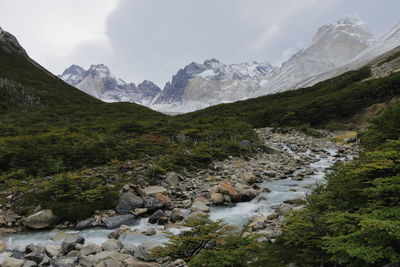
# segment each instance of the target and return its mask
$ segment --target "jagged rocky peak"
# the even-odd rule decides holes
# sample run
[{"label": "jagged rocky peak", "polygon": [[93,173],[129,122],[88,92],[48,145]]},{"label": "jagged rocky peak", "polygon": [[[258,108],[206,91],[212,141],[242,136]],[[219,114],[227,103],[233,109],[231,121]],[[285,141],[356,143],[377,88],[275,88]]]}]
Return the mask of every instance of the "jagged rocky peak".
[{"label": "jagged rocky peak", "polygon": [[94,75],[92,76],[99,79],[107,78],[111,76],[111,73],[109,68],[103,64],[96,64],[94,65],[90,65],[90,67],[88,70],[88,74]]},{"label": "jagged rocky peak", "polygon": [[138,84],[137,87],[139,90],[144,91],[150,91],[148,92],[153,93],[157,94],[157,93],[161,92],[161,89],[155,84],[153,82],[148,80],[144,80],[144,81]]},{"label": "jagged rocky peak", "polygon": [[357,41],[361,44],[365,46],[369,46],[374,40],[373,36],[367,26],[361,18],[356,14],[352,14],[344,17],[345,18],[340,19],[333,23],[320,27],[313,39],[313,44],[320,42],[327,41],[331,41],[337,39],[353,41]]},{"label": "jagged rocky peak", "polygon": [[107,102],[131,102],[145,105],[149,105],[152,100],[160,93],[161,89],[151,81],[144,81],[137,86],[133,83],[127,83],[123,80],[114,76],[106,65],[102,64],[95,64],[90,66],[88,71],[77,65],[73,65],[66,69],[59,77],[66,82],[89,94]]},{"label": "jagged rocky peak", "polygon": [[74,86],[78,84],[84,77],[86,73],[86,70],[85,70],[81,67],[77,65],[71,65],[70,67],[65,70],[64,71],[59,77],[60,78],[69,84]]},{"label": "jagged rocky peak", "polygon": [[371,45],[374,41],[373,37],[368,28],[357,15],[349,15],[333,23],[325,25],[319,28],[310,45],[294,54],[290,59],[283,63],[281,67],[275,70],[270,81],[253,95],[253,97],[274,93],[297,88],[305,80],[313,76],[327,72],[343,66],[351,62],[354,58]]}]

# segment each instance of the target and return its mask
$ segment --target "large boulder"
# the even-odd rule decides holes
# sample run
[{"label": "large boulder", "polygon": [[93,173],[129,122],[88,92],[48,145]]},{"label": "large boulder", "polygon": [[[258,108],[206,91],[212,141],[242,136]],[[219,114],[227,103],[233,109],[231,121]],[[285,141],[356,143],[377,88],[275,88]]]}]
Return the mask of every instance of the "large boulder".
[{"label": "large boulder", "polygon": [[134,257],[129,257],[123,261],[123,264],[127,267],[156,267],[160,266],[160,265],[154,262],[148,262],[142,261]]},{"label": "large boulder", "polygon": [[102,247],[104,251],[120,251],[123,247],[122,243],[119,241],[115,239],[108,239],[102,243]]},{"label": "large boulder", "polygon": [[43,261],[45,257],[46,256],[43,248],[41,248],[27,254],[23,257],[26,260],[33,261],[39,264]]},{"label": "large boulder", "polygon": [[[60,267],[70,267],[77,266],[77,258],[73,257],[59,257],[53,261],[51,266]],[[47,265],[42,265],[45,266]]]},{"label": "large boulder", "polygon": [[52,258],[60,254],[61,252],[61,246],[57,245],[47,245],[45,248],[45,253],[51,258]]},{"label": "large boulder", "polygon": [[74,236],[69,236],[62,242],[61,247],[61,251],[63,255],[65,255],[69,253],[70,251],[75,250],[77,245],[80,244],[84,244],[85,240],[84,238],[78,235],[72,235]]},{"label": "large boulder", "polygon": [[26,262],[21,266],[24,267],[35,267],[39,266],[35,263],[37,262],[26,260],[28,261],[24,261]]},{"label": "large boulder", "polygon": [[258,190],[250,187],[246,185],[240,184],[236,184],[236,188],[239,195],[241,201],[249,201],[255,198],[258,194],[262,192],[262,190]]},{"label": "large boulder", "polygon": [[102,252],[92,255],[84,256],[80,257],[79,264],[82,266],[87,267],[91,267],[96,266],[100,263],[105,261],[109,259],[114,260],[118,262],[122,262],[126,259],[130,257],[129,255],[120,253],[115,251],[102,251]]},{"label": "large boulder", "polygon": [[166,217],[167,217],[165,212],[161,210],[158,210],[155,212],[149,217],[148,222],[153,224],[157,223],[161,224],[160,221],[163,222],[164,222]]},{"label": "large boulder", "polygon": [[22,259],[18,259],[11,257],[6,257],[1,265],[3,267],[22,267],[25,262],[26,261]]},{"label": "large boulder", "polygon": [[194,203],[191,208],[190,207],[191,212],[210,212],[210,208],[206,205],[201,202],[197,201],[195,202]]},{"label": "large boulder", "polygon": [[138,220],[135,215],[131,214],[126,214],[128,215],[119,215],[107,218],[105,221],[105,226],[109,229],[113,229],[118,228],[123,225],[136,225],[138,222]]},{"label": "large boulder", "polygon": [[145,208],[146,208],[148,212],[153,212],[160,209],[163,209],[164,207],[163,203],[159,200],[152,196],[146,196],[145,198],[144,196]]},{"label": "large boulder", "polygon": [[133,246],[134,256],[145,261],[151,261],[155,260],[154,256],[152,255],[151,250],[158,246],[160,246],[159,245],[153,242],[146,242],[136,246]]},{"label": "large boulder", "polygon": [[96,267],[124,267],[123,263],[120,262],[112,259],[108,259],[96,265]]},{"label": "large boulder", "polygon": [[133,210],[137,208],[143,208],[144,206],[144,202],[142,198],[136,195],[132,192],[129,191],[124,193],[120,196],[119,201],[117,205],[115,210],[120,214],[128,214]]},{"label": "large boulder", "polygon": [[221,193],[225,195],[228,195],[232,200],[232,201],[236,202],[240,200],[240,196],[236,190],[235,189],[230,182],[223,182],[219,184],[220,192]]},{"label": "large boulder", "polygon": [[83,256],[85,256],[100,253],[102,250],[103,249],[99,246],[93,243],[86,243],[81,247],[80,251],[80,255]]},{"label": "large boulder", "polygon": [[249,172],[242,173],[240,177],[242,181],[246,184],[252,184],[256,182],[256,178],[254,174]]},{"label": "large boulder", "polygon": [[168,196],[161,193],[156,193],[154,196],[154,198],[161,202],[166,209],[173,209],[174,207],[174,205],[172,201]]},{"label": "large boulder", "polygon": [[77,223],[76,228],[77,230],[81,230],[86,229],[92,227],[92,221],[91,219],[88,219],[81,221]]},{"label": "large boulder", "polygon": [[224,198],[223,194],[219,193],[215,193],[211,195],[211,200],[214,204],[218,205],[219,204],[223,204],[224,202]]},{"label": "large boulder", "polygon": [[163,193],[167,192],[167,189],[161,186],[148,186],[143,189],[143,194],[146,195],[152,195],[158,193]]},{"label": "large boulder", "polygon": [[170,215],[170,221],[173,223],[180,221],[182,221],[185,217],[181,210],[182,209],[175,209],[173,210]]},{"label": "large boulder", "polygon": [[28,227],[30,228],[37,229],[42,229],[47,228],[56,224],[57,222],[57,218],[55,214],[49,209],[45,210],[42,210],[27,217],[22,220],[23,224]]}]

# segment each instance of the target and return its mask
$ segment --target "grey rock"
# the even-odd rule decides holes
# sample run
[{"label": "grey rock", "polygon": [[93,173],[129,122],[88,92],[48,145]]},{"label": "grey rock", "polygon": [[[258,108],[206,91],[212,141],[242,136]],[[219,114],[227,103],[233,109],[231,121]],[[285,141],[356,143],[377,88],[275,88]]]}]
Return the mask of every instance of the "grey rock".
[{"label": "grey rock", "polygon": [[256,178],[254,174],[249,172],[246,172],[242,174],[241,177],[240,177],[243,182],[247,184],[252,184],[256,182]]},{"label": "grey rock", "polygon": [[159,200],[153,197],[148,196],[144,198],[145,206],[146,209],[147,207],[147,211],[152,212],[161,209],[165,208],[164,207],[163,203]]},{"label": "grey rock", "polygon": [[51,258],[52,258],[60,254],[61,252],[61,246],[55,245],[49,245],[45,247],[45,253]]},{"label": "grey rock", "polygon": [[44,251],[42,250],[37,250],[37,251],[26,254],[24,257],[25,260],[28,260],[36,262],[38,264],[42,262],[45,256]]},{"label": "grey rock", "polygon": [[158,193],[163,193],[167,192],[167,188],[166,190],[164,187],[160,186],[148,186],[143,189],[143,193],[146,195],[152,195]]},{"label": "grey rock", "polygon": [[160,265],[154,262],[148,262],[142,261],[134,257],[129,257],[123,261],[123,264],[127,267],[159,267]]},{"label": "grey rock", "polygon": [[156,234],[157,232],[155,228],[150,228],[145,231],[145,235],[150,236],[152,236]]},{"label": "grey rock", "polygon": [[170,217],[170,221],[173,223],[180,221],[182,221],[185,217],[182,212],[181,210],[176,208],[177,209],[174,209],[171,213]]},{"label": "grey rock", "polygon": [[102,243],[102,247],[104,251],[120,251],[123,247],[123,246],[121,242],[115,239],[109,239]]},{"label": "grey rock", "polygon": [[91,219],[88,219],[78,222],[77,226],[76,224],[76,229],[79,230],[81,230],[89,228],[92,226],[92,222]]},{"label": "grey rock", "polygon": [[276,177],[276,173],[274,171],[266,170],[262,173],[265,175],[271,177]]},{"label": "grey rock", "polygon": [[143,208],[144,206],[144,202],[142,198],[136,195],[132,192],[129,191],[122,194],[117,205],[116,210],[119,214],[128,214],[133,210],[137,208]]},{"label": "grey rock", "polygon": [[100,253],[102,250],[103,249],[99,246],[95,244],[91,243],[85,243],[80,250],[80,255],[82,256],[86,256],[88,255]]},{"label": "grey rock", "polygon": [[96,265],[96,267],[124,267],[124,265],[120,262],[116,261],[112,259],[108,259],[104,261],[103,261]]},{"label": "grey rock", "polygon": [[251,141],[247,140],[243,140],[239,143],[239,147],[242,149],[249,151],[251,151],[253,147],[253,143]]},{"label": "grey rock", "polygon": [[56,267],[75,267],[78,261],[78,259],[74,257],[61,257],[56,259],[51,263]]},{"label": "grey rock", "polygon": [[146,242],[137,246],[133,246],[134,256],[145,261],[152,261],[156,259],[151,255],[151,249],[152,249],[158,246],[158,244],[150,242]]},{"label": "grey rock", "polygon": [[218,205],[219,204],[223,204],[224,202],[224,195],[220,193],[215,193],[211,195],[211,200],[213,203]]},{"label": "grey rock", "polygon": [[6,257],[1,265],[3,267],[22,267],[25,262],[25,260],[13,258],[14,257]]},{"label": "grey rock", "polygon": [[34,267],[38,266],[36,262],[27,260],[27,262],[26,260],[22,267]]},{"label": "grey rock", "polygon": [[111,259],[116,261],[123,262],[125,259],[130,257],[129,255],[118,253],[120,252],[112,251],[103,251],[94,255],[82,256],[79,260],[79,264],[85,267],[90,267],[95,266],[100,263],[106,260]]},{"label": "grey rock", "polygon": [[159,222],[160,218],[164,217],[166,216],[165,212],[161,210],[158,210],[152,214],[149,218],[148,220],[150,224],[151,223],[154,224]]},{"label": "grey rock", "polygon": [[194,202],[194,203],[190,209],[193,212],[199,212],[197,211],[204,212],[209,212],[210,210],[210,208],[206,205],[201,202],[198,201]]},{"label": "grey rock", "polygon": [[119,215],[107,218],[105,221],[105,224],[108,229],[114,229],[119,227],[123,225],[136,225],[138,222],[138,220],[135,215],[131,214],[132,215],[129,214],[125,215]]},{"label": "grey rock", "polygon": [[56,224],[57,220],[57,218],[53,212],[51,212],[53,211],[49,209],[47,210],[43,210],[33,214],[23,219],[22,221],[24,225],[30,228],[36,229],[40,229],[47,228]]},{"label": "grey rock", "polygon": [[74,236],[69,236],[62,242],[61,247],[61,253],[65,255],[69,253],[71,251],[76,249],[76,245],[79,244],[84,244],[85,239],[82,237],[78,235],[72,235]]},{"label": "grey rock", "polygon": [[50,266],[51,264],[51,259],[46,255],[45,254],[42,260],[39,264],[39,266]]},{"label": "grey rock", "polygon": [[177,186],[179,184],[180,180],[178,174],[174,172],[169,172],[166,174],[166,178],[165,181],[171,186]]}]

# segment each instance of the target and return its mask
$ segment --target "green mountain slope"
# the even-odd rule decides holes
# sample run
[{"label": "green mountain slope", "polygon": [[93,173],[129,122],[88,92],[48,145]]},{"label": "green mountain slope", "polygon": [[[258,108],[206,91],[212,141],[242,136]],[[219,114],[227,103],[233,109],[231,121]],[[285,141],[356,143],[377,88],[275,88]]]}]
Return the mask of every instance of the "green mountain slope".
[{"label": "green mountain slope", "polygon": [[8,33],[3,31],[4,38],[0,38],[0,109],[6,109],[18,106],[50,106],[66,104],[74,104],[97,103],[100,101],[65,83],[30,59],[23,49],[18,43],[14,37]]}]

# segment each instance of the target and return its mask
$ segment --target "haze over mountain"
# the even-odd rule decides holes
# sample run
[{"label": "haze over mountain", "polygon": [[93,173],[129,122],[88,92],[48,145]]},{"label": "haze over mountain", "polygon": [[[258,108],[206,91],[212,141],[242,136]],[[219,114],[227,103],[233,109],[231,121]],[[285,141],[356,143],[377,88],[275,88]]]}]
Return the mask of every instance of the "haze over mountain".
[{"label": "haze over mountain", "polygon": [[345,17],[333,23],[321,26],[318,30],[309,46],[302,49],[296,53],[279,67],[275,67],[266,62],[249,62],[227,65],[216,59],[205,60],[203,64],[192,62],[177,72],[162,90],[150,81],[146,81],[136,86],[133,82],[129,84],[113,76],[105,65],[93,65],[86,71],[79,67],[74,65],[67,69],[59,77],[68,83],[98,98],[108,102],[125,101],[141,104],[166,113],[182,113],[196,110],[221,103],[231,102],[312,85],[319,81],[333,77],[346,70],[355,68],[360,65],[354,62],[365,62],[400,45],[400,24],[395,27],[379,39],[375,40],[367,26],[358,15],[353,14]]}]

